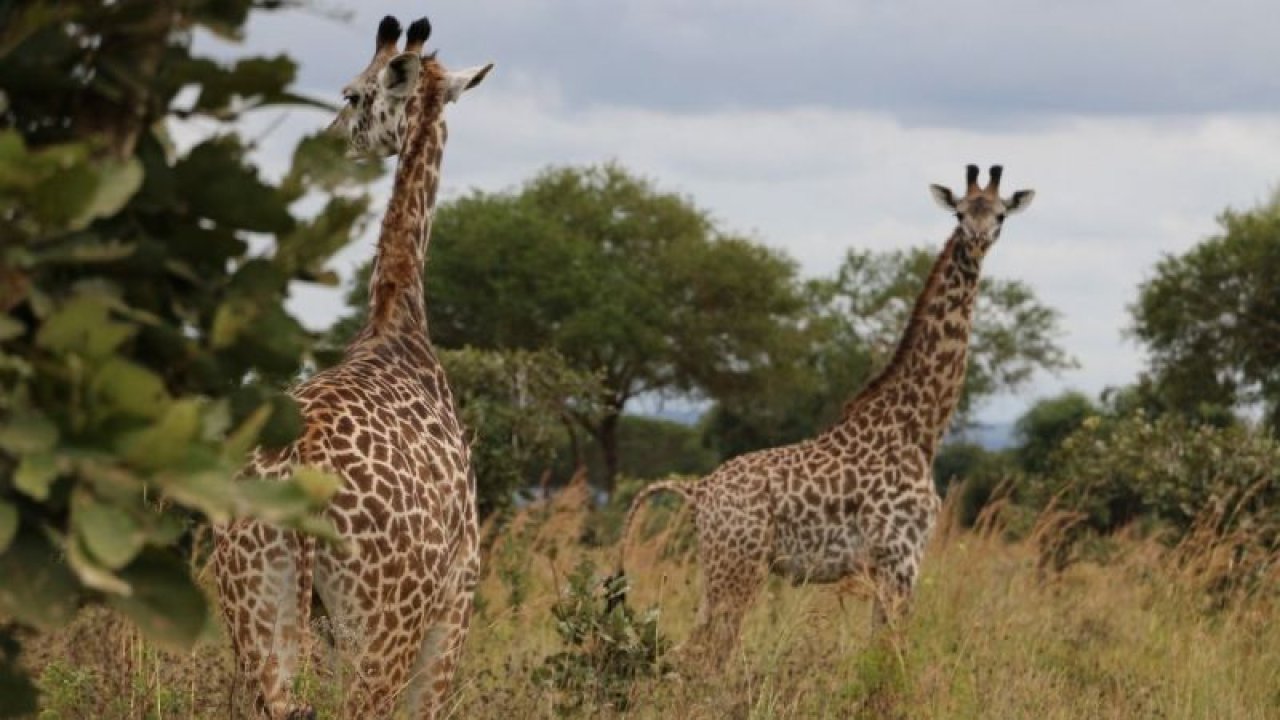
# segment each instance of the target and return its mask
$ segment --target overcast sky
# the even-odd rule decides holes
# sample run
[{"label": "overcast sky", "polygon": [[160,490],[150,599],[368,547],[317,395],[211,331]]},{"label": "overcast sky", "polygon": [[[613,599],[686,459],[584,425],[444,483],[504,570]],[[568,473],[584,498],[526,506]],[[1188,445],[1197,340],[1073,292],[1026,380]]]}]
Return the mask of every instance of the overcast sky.
[{"label": "overcast sky", "polygon": [[[1009,221],[983,272],[1024,281],[1062,314],[1063,344],[1081,366],[1058,376],[1039,376],[1018,395],[996,398],[979,410],[981,420],[1001,423],[1017,417],[1031,400],[1071,387],[1091,393],[1131,381],[1142,364],[1141,349],[1124,337],[1128,304],[1161,255],[1180,252],[1216,231],[1215,217],[1225,208],[1248,209],[1270,196],[1280,175],[1280,49],[1275,40],[1275,0],[1073,0],[970,0],[964,3],[917,0],[594,0],[397,2],[327,2],[353,14],[349,24],[300,11],[258,14],[241,46],[226,46],[200,37],[199,48],[221,57],[286,53],[300,62],[299,90],[339,103],[341,87],[369,61],[377,21],[388,12],[407,22],[428,10],[435,30],[429,44],[450,67],[496,62],[487,81],[452,108],[441,195],[511,188],[548,165],[616,160],[667,189],[687,194],[728,230],[746,233],[793,256],[807,275],[829,274],[849,247],[878,250],[942,244],[953,222],[928,197],[929,182],[962,186],[964,164],[1005,164],[1005,189],[1035,188],[1035,206]],[[329,122],[323,113],[293,110],[264,142],[262,161],[268,172],[283,167],[295,138]],[[299,289],[291,305],[312,326],[326,326],[341,309],[340,293]],[[373,252],[371,234],[343,252],[336,266],[345,275]]]}]

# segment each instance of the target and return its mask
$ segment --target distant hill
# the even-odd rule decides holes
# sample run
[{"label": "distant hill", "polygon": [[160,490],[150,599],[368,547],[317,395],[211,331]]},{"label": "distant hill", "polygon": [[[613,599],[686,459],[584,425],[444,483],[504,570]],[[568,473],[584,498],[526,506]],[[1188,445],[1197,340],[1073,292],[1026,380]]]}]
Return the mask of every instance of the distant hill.
[{"label": "distant hill", "polygon": [[[1015,425],[1011,422],[983,423],[979,422],[960,431],[949,434],[946,440],[974,443],[990,451],[1002,450],[1015,446]],[[691,427],[696,425],[708,408],[686,406],[658,409],[634,414],[641,417],[663,420]]]},{"label": "distant hill", "polygon": [[994,451],[1006,449],[1015,446],[1015,423],[1005,422],[1003,423],[977,423],[958,432],[949,434],[947,440],[975,443],[987,450]]}]

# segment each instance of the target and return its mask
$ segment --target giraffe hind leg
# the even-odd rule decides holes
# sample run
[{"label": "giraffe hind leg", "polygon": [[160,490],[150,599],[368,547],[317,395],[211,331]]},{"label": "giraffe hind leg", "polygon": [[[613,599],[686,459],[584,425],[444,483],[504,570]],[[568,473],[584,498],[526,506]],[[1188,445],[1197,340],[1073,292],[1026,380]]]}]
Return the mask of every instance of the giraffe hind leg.
[{"label": "giraffe hind leg", "polygon": [[742,623],[766,578],[767,568],[762,547],[745,548],[746,543],[733,543],[731,538],[708,538],[708,542],[700,544],[700,557],[704,580],[702,600],[699,607],[698,620],[688,644],[689,659],[695,662],[704,663],[718,672],[722,670],[739,641]]},{"label": "giraffe hind leg", "polygon": [[472,553],[473,559],[452,572],[438,602],[433,604],[430,623],[418,654],[408,699],[409,717],[415,720],[431,720],[446,715],[446,703],[468,630],[473,609],[474,589],[478,579],[478,555]]},{"label": "giraffe hind leg", "polygon": [[232,640],[238,671],[242,677],[257,684],[257,709],[272,720],[301,720],[314,717],[314,710],[294,698],[293,683],[301,664],[308,658],[308,632],[314,540],[254,522],[239,521],[218,531],[214,559],[222,612]]}]

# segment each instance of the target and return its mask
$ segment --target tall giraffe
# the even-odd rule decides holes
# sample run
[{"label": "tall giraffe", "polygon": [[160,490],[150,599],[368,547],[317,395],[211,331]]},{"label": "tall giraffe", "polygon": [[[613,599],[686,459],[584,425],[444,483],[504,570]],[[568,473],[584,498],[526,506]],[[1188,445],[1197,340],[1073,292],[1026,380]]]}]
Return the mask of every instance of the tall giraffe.
[{"label": "tall giraffe", "polygon": [[478,565],[475,489],[468,447],[444,373],[428,340],[422,276],[446,135],[443,107],[483,80],[492,65],[451,73],[433,55],[421,56],[431,28],[425,17],[408,27],[405,51],[397,51],[401,25],[391,16],[380,22],[372,63],[343,91],[347,102],[332,127],[346,136],[354,154],[400,155],[392,194],[381,228],[371,279],[369,317],[340,362],[293,389],[304,418],[303,433],[282,451],[257,450],[244,472],[253,476],[284,477],[299,463],[335,472],[343,481],[325,512],[347,543],[340,548],[257,522],[238,521],[216,531],[215,565],[222,605],[241,672],[258,681],[260,707],[271,719],[315,717],[313,709],[295,699],[291,686],[300,662],[307,658],[309,613],[313,585],[330,619],[339,656],[354,675],[346,686],[342,718],[387,717],[402,700],[413,717],[431,718],[440,713],[469,623]]},{"label": "tall giraffe", "polygon": [[638,509],[654,492],[675,492],[694,505],[704,589],[691,645],[708,652],[719,667],[737,641],[741,621],[769,571],[800,583],[830,583],[868,569],[879,587],[873,617],[878,626],[910,595],[940,505],[931,474],[933,459],[961,394],[982,259],[999,236],[1005,217],[1028,207],[1034,191],[1022,190],[1003,200],[998,194],[1002,167],[992,166],[988,186],[979,188],[977,165],[967,167],[967,192],[958,200],[947,187],[930,186],[935,200],[959,220],[933,267],[889,365],[846,405],[842,419],[819,436],[796,444],[749,453],[727,461],[709,475],[692,483],[670,480],[651,484],[633,500],[625,521],[619,555],[619,576],[629,530]]}]

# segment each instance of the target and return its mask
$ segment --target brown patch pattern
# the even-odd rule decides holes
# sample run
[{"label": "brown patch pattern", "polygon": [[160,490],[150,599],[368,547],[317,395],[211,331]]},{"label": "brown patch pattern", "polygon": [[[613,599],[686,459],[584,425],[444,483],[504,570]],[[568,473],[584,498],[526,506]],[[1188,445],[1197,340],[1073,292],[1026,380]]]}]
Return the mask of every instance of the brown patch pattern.
[{"label": "brown patch pattern", "polygon": [[354,146],[376,146],[369,136],[389,134],[401,150],[392,197],[383,222],[372,278],[369,320],[340,363],[293,389],[305,419],[303,435],[283,452],[256,452],[245,474],[283,478],[297,462],[336,472],[344,481],[325,513],[347,542],[341,548],[257,522],[237,521],[217,529],[215,561],[221,604],[242,674],[258,683],[260,706],[269,718],[311,717],[313,713],[294,699],[291,685],[300,664],[309,658],[309,618],[313,585],[324,607],[347,680],[342,718],[388,717],[401,702],[415,718],[434,718],[441,712],[468,626],[479,563],[474,481],[468,447],[446,379],[428,340],[421,278],[446,133],[443,120],[444,70],[434,58],[411,57],[423,64],[416,89],[399,105],[379,96],[379,71],[398,57],[385,20],[374,60],[357,81],[361,98],[347,112],[369,111],[348,123]]},{"label": "brown patch pattern", "polygon": [[705,477],[685,485],[672,481],[656,482],[634,499],[623,529],[623,548],[637,510],[653,492],[675,491],[694,503],[704,589],[691,645],[719,667],[737,641],[742,620],[769,571],[797,583],[829,583],[865,571],[877,586],[875,618],[880,625],[908,601],[940,506],[932,476],[932,461],[961,394],[981,261],[999,233],[1005,208],[992,187],[982,191],[973,184],[957,213],[960,222],[936,260],[889,366],[847,405],[841,421],[818,436],[796,444],[754,452],[729,460]]}]

